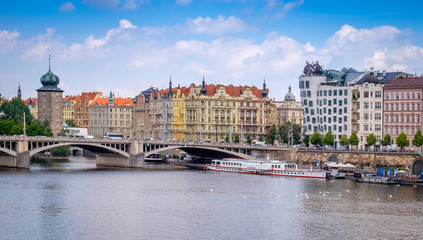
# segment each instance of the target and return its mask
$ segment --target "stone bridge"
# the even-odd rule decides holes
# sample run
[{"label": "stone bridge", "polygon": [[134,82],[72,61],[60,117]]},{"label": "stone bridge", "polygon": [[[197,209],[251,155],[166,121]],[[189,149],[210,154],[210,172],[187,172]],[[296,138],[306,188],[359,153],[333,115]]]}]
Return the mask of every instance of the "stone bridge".
[{"label": "stone bridge", "polygon": [[[247,159],[255,157],[259,157],[263,158],[269,150],[268,147],[233,144],[222,144],[191,142],[163,141],[142,141],[134,139],[113,140],[111,139],[88,139],[72,138],[50,137],[21,137],[0,136],[0,167],[30,168],[30,158],[36,154],[58,146],[73,146],[85,149],[96,154],[96,164],[101,166],[122,167],[143,167],[144,156],[148,156],[154,153],[160,153],[167,150],[177,149],[181,149],[191,156],[208,159],[221,158],[236,158]],[[279,147],[275,150],[281,150]]]}]

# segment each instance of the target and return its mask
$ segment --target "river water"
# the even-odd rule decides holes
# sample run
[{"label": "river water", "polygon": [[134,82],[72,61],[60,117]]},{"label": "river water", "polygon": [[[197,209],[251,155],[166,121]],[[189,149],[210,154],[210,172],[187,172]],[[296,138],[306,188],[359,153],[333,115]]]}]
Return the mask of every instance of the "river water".
[{"label": "river water", "polygon": [[58,162],[51,164],[33,163],[30,170],[0,169],[0,239],[329,239],[423,239],[423,188],[416,188],[408,186],[398,186],[374,185],[355,183],[348,180],[332,180],[308,179],[188,170],[166,170],[112,169],[96,168],[94,160],[74,159],[67,162]]}]

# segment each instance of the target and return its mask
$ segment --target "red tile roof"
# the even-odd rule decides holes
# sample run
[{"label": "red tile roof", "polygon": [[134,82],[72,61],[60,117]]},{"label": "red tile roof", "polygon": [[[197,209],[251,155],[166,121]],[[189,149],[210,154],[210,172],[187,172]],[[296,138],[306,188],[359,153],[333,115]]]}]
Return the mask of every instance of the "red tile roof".
[{"label": "red tile roof", "polygon": [[[113,100],[114,106],[121,107],[133,107],[133,102],[131,98],[114,98]],[[90,104],[90,106],[94,106],[96,103],[100,106],[110,106],[108,105],[109,101],[109,98],[98,98]]]},{"label": "red tile roof", "polygon": [[423,86],[423,77],[414,77],[410,78],[397,78],[391,81],[384,86],[383,85],[383,89],[392,88],[413,88],[418,87],[422,88]]}]

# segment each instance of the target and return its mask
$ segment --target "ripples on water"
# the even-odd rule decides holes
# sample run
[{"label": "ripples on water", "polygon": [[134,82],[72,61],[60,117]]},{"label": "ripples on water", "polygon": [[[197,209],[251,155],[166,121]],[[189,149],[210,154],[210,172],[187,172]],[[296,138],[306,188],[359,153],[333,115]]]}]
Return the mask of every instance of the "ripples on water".
[{"label": "ripples on water", "polygon": [[421,226],[423,217],[423,188],[360,184],[347,180],[329,181],[317,179],[307,179],[184,170],[186,171],[107,169],[96,168],[95,161],[79,160],[54,162],[36,162],[31,165],[31,170],[0,169],[0,239],[328,239],[421,239],[423,235]]}]

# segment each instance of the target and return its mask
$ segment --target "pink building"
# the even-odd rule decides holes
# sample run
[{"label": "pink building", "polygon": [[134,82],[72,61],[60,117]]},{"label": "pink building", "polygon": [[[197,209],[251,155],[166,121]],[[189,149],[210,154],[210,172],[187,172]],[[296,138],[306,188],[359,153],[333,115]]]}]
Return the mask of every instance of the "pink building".
[{"label": "pink building", "polygon": [[407,78],[397,78],[386,84],[383,88],[384,99],[383,136],[390,134],[394,144],[399,134],[403,132],[407,135],[407,138],[410,142],[410,147],[412,147],[412,141],[417,130],[422,128],[422,111],[423,101],[422,97],[423,93],[423,77],[411,77]]}]

